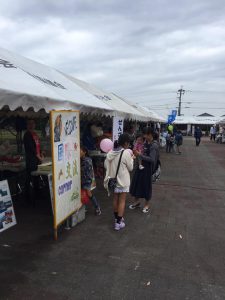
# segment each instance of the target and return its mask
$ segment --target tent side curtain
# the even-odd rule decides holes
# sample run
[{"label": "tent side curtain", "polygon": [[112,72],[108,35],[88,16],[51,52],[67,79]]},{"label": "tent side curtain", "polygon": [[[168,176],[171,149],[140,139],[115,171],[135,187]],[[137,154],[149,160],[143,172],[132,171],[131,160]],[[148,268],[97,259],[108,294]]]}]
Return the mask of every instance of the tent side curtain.
[{"label": "tent side curtain", "polygon": [[112,116],[113,112],[109,109],[111,108],[106,109],[95,107],[86,106],[81,104],[77,104],[70,101],[53,99],[46,97],[42,97],[34,95],[13,92],[0,89],[0,111],[2,112],[17,111],[19,115],[23,112],[30,112],[32,111],[36,113],[42,114],[43,112],[48,113],[52,110],[78,110],[83,113],[89,113],[108,116]]}]

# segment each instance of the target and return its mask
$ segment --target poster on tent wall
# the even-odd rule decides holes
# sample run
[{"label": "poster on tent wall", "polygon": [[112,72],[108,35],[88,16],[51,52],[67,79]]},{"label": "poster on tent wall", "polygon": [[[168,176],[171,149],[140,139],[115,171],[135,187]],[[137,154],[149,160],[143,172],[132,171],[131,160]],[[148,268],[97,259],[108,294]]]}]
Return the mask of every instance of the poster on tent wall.
[{"label": "poster on tent wall", "polygon": [[116,116],[117,117],[113,117],[113,142],[117,140],[118,140],[119,137],[122,133],[123,135],[124,119]]},{"label": "poster on tent wall", "polygon": [[79,111],[51,111],[50,115],[51,131],[52,154],[53,168],[53,175],[52,179],[53,195],[54,221],[54,229],[64,221],[72,214],[81,207],[81,203],[80,188],[81,184],[80,171],[80,140]]},{"label": "poster on tent wall", "polygon": [[3,181],[0,181],[0,232],[1,232],[15,225],[16,223],[16,219],[14,211],[13,205],[9,188],[7,179]]}]

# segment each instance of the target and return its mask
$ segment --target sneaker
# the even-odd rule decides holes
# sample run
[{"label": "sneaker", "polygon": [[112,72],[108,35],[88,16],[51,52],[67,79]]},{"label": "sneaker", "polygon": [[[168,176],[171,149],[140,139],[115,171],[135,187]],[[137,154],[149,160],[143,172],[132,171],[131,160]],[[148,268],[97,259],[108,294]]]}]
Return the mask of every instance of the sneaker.
[{"label": "sneaker", "polygon": [[125,224],[122,220],[120,223],[117,223],[116,221],[114,229],[117,231],[121,230],[121,229],[125,228]]},{"label": "sneaker", "polygon": [[146,213],[150,212],[150,208],[146,207],[144,208],[143,208],[142,212],[145,213]]},{"label": "sneaker", "polygon": [[129,205],[129,209],[133,210],[137,208],[141,208],[139,207],[141,206],[139,202],[138,204],[134,205],[133,204]]},{"label": "sneaker", "polygon": [[144,169],[144,166],[143,165],[139,165],[139,169],[142,170]]},{"label": "sneaker", "polygon": [[101,214],[101,209],[99,208],[98,207],[95,211],[95,215],[98,216],[102,215]]},{"label": "sneaker", "polygon": [[[124,224],[125,220],[122,216],[121,222],[123,222]],[[117,219],[115,219],[115,223],[117,223]]]}]

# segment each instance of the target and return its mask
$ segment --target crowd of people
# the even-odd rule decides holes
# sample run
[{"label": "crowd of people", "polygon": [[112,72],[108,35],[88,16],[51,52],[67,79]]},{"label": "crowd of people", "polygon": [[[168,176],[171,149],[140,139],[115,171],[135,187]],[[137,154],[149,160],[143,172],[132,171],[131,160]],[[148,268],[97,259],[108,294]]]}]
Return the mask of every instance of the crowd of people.
[{"label": "crowd of people", "polygon": [[[221,143],[225,142],[225,128],[223,126],[219,126],[213,125],[210,129],[210,140],[214,142]],[[200,145],[202,136],[203,136],[203,133],[200,127],[198,125],[195,129],[194,138],[195,136],[196,142],[196,146],[198,147]]]},{"label": "crowd of people", "polygon": [[181,153],[181,147],[183,143],[183,135],[181,131],[172,125],[170,123],[167,127],[167,128],[162,134],[166,141],[166,153],[175,153],[180,155]]},{"label": "crowd of people", "polygon": [[[157,133],[150,127],[146,127],[142,132],[135,136],[134,134],[128,133],[121,134],[117,142],[115,141],[113,149],[107,153],[105,161],[105,168],[106,172],[104,182],[104,186],[108,192],[113,195],[113,211],[115,219],[114,229],[118,231],[125,227],[125,222],[124,215],[127,195],[129,194],[133,197],[134,201],[129,207],[132,211],[137,208],[141,208],[141,199],[145,199],[144,205],[142,208],[142,213],[148,213],[150,210],[150,201],[152,197],[152,184],[155,179],[154,174],[160,175],[159,145]],[[99,203],[93,193],[91,184],[93,180],[94,174],[92,162],[90,157],[88,157],[88,149],[82,145],[81,150],[81,173],[82,189],[87,191],[89,197],[94,207],[96,215],[101,215],[101,209]],[[131,177],[131,172],[133,172],[132,180]]]},{"label": "crowd of people", "polygon": [[[115,220],[114,228],[118,231],[125,227],[125,222],[124,215],[127,195],[130,194],[133,198],[133,203],[129,205],[129,209],[133,210],[141,207],[143,213],[148,213],[150,210],[150,201],[152,197],[152,184],[157,173],[160,175],[159,142],[159,135],[157,131],[150,127],[146,127],[138,134],[130,127],[128,132],[120,135],[118,141],[115,141],[113,149],[107,153],[104,165],[105,171],[104,186],[109,193],[113,194],[113,209]],[[80,150],[81,156],[81,187],[92,204],[97,216],[101,215],[101,208],[98,200],[94,194],[95,185],[95,174],[92,160],[89,156],[89,151],[95,149],[94,143],[96,143],[94,137],[98,137],[104,133],[101,129],[102,123],[97,126],[91,125],[87,129],[83,137],[82,145]],[[27,130],[24,136],[24,142],[26,157],[27,175],[27,187],[29,184],[31,172],[37,169],[38,164],[43,160],[44,154],[41,150],[40,141],[35,131],[35,124],[33,120],[29,120]],[[164,138],[166,142],[166,152],[169,153],[173,152],[180,155],[183,142],[183,136],[181,131],[172,125],[168,125],[166,129],[161,134]],[[197,148],[201,144],[202,131],[198,125],[194,133]],[[213,126],[210,130],[210,140],[216,141],[216,128]],[[145,200],[144,206],[141,205],[141,199]]]},{"label": "crowd of people", "polygon": [[218,143],[225,143],[225,126],[222,126],[222,124],[218,126],[215,126],[215,125],[210,128],[210,140]]}]

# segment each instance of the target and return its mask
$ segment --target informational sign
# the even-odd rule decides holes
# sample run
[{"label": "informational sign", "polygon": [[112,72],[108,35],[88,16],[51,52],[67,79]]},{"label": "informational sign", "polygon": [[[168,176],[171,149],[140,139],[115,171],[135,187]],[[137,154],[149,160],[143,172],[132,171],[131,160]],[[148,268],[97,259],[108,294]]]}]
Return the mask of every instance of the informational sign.
[{"label": "informational sign", "polygon": [[54,229],[57,231],[58,226],[77,210],[81,207],[81,195],[80,188],[81,184],[80,171],[80,138],[79,115],[79,111],[52,111],[50,115],[52,148],[53,168],[53,175],[52,179],[53,195],[54,221]]},{"label": "informational sign", "polygon": [[9,188],[7,179],[3,181],[0,181],[0,232],[1,232],[11,227],[16,224],[16,219],[14,211],[13,205]]},{"label": "informational sign", "polygon": [[113,117],[113,142],[117,140],[118,140],[119,136],[122,134],[123,134],[124,119],[116,116],[117,117]]}]

